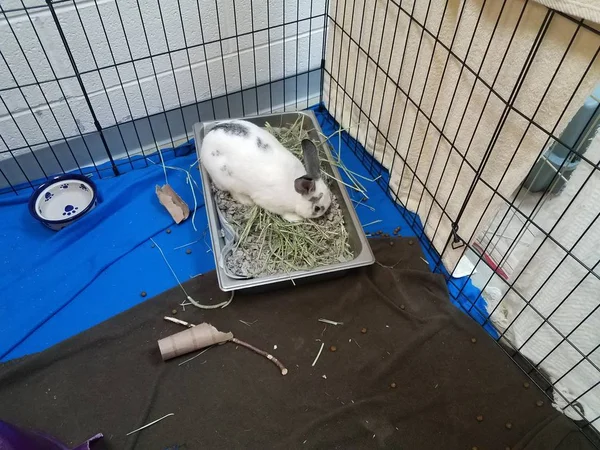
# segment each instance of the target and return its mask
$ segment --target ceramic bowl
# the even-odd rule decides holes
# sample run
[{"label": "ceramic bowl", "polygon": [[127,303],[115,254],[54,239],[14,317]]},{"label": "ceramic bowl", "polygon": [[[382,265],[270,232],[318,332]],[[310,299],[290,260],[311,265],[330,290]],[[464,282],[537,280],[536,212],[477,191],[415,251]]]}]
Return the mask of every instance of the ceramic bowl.
[{"label": "ceramic bowl", "polygon": [[62,229],[78,220],[95,207],[97,202],[97,190],[93,181],[83,175],[71,174],[66,174],[54,178],[38,187],[29,201],[29,210],[32,216],[50,229],[57,231]]}]

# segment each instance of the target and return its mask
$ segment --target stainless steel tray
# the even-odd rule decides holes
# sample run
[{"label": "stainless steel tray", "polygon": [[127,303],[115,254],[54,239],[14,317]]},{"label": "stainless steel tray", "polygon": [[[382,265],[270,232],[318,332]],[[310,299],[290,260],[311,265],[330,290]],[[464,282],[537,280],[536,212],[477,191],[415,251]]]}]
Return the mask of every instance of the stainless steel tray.
[{"label": "stainless steel tray", "polygon": [[[315,268],[308,271],[296,271],[287,273],[247,279],[240,279],[229,276],[224,269],[221,263],[221,256],[226,245],[225,236],[231,237],[231,230],[226,224],[222,225],[211,188],[209,174],[200,166],[204,198],[216,267],[219,285],[222,291],[283,287],[305,281],[315,281],[325,278],[342,275],[348,270],[373,264],[375,259],[344,185],[334,181],[331,187],[332,192],[339,198],[349,238],[349,243],[355,258],[350,261]],[[273,127],[292,126],[297,120],[299,116],[304,115],[303,127],[314,141],[325,142],[320,133],[320,127],[312,110],[301,112],[265,115],[243,118],[263,128],[267,122]],[[198,158],[204,137],[220,120],[194,124],[194,134]],[[330,172],[338,179],[342,179],[336,166],[330,164]],[[328,161],[332,161],[329,145],[323,145]]]}]

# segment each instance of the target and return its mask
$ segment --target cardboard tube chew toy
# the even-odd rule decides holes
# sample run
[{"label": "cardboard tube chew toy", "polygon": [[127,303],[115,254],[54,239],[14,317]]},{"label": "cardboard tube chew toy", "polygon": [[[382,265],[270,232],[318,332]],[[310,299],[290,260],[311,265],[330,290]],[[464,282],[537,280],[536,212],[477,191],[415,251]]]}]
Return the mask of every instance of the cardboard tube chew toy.
[{"label": "cardboard tube chew toy", "polygon": [[164,361],[210,346],[232,340],[234,335],[230,332],[226,333],[221,332],[211,325],[207,323],[202,323],[186,330],[162,339],[157,342]]}]

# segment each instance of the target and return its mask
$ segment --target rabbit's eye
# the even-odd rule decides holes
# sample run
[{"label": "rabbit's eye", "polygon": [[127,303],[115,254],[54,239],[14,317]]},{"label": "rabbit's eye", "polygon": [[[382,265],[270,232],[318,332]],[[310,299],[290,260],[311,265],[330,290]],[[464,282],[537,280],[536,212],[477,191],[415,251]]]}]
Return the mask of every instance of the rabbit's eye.
[{"label": "rabbit's eye", "polygon": [[315,214],[319,213],[321,211],[321,207],[319,206],[314,206],[313,210]]}]

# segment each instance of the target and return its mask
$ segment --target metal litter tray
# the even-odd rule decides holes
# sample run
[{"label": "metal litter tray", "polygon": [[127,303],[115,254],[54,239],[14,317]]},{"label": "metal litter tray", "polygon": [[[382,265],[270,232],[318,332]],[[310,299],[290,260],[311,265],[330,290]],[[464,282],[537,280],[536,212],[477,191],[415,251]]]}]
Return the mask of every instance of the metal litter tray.
[{"label": "metal litter tray", "polygon": [[[305,281],[315,281],[342,275],[349,270],[373,264],[375,259],[344,185],[334,180],[331,186],[332,193],[336,195],[339,201],[347,231],[349,235],[348,241],[352,251],[355,256],[353,260],[315,268],[307,271],[296,271],[253,278],[238,278],[227,273],[221,260],[221,255],[231,246],[234,235],[233,230],[220,213],[215,202],[208,173],[200,166],[204,198],[215,261],[218,280],[221,290],[226,291],[265,288],[271,288],[287,286]],[[321,129],[312,111],[265,115],[243,118],[263,128],[267,122],[274,127],[291,127],[300,116],[304,116],[303,127],[315,142],[325,142],[319,133]],[[198,158],[204,136],[221,120],[194,124],[194,133]],[[329,164],[329,169],[336,179],[342,179],[336,166]],[[323,145],[328,160],[332,161],[329,145]]]}]

